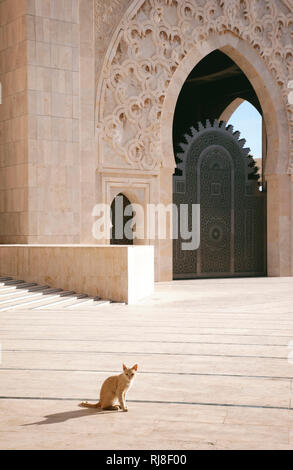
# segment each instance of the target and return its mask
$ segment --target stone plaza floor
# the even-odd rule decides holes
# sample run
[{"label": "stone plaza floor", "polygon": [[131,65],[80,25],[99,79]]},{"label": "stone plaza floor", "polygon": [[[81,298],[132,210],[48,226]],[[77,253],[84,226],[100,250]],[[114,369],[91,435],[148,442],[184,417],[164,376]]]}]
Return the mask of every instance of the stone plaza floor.
[{"label": "stone plaza floor", "polygon": [[[0,311],[0,340],[2,348],[2,358],[0,374],[0,449],[247,449],[293,449],[293,278],[258,278],[182,281],[157,284],[153,297],[135,306],[115,304],[101,304],[98,308],[85,304],[71,310],[53,306],[47,309],[29,309],[16,307],[7,311]],[[82,400],[98,400],[100,385],[107,376],[120,373],[123,361],[128,367],[138,363],[139,371],[127,400],[129,412],[103,412],[79,408],[78,403]]]}]

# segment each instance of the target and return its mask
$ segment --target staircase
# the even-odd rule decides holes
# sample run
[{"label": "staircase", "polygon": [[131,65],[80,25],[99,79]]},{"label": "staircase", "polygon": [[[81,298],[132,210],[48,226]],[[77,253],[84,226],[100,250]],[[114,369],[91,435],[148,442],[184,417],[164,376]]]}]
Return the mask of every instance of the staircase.
[{"label": "staircase", "polygon": [[0,312],[18,309],[31,310],[60,310],[88,309],[92,310],[111,303],[111,300],[103,300],[98,297],[91,297],[86,294],[78,294],[73,291],[66,291],[56,288],[51,288],[47,285],[39,285],[35,283],[28,283],[22,280],[15,280],[10,277],[0,277]]}]

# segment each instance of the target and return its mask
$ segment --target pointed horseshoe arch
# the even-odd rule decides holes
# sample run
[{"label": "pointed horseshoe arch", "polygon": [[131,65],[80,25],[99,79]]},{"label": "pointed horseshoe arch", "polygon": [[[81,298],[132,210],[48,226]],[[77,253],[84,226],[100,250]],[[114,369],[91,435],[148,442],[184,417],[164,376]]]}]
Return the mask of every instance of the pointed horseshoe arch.
[{"label": "pointed horseshoe arch", "polygon": [[195,46],[183,60],[176,71],[170,83],[166,97],[162,114],[161,137],[161,142],[164,155],[168,155],[169,166],[172,163],[173,155],[172,139],[170,142],[170,134],[172,137],[172,130],[169,117],[174,115],[176,105],[179,94],[187,77],[194,67],[205,57],[212,52],[218,49],[230,57],[242,70],[250,81],[257,95],[263,110],[263,117],[266,123],[268,138],[267,175],[278,173],[281,174],[286,174],[290,165],[289,156],[289,133],[290,129],[285,105],[283,103],[282,95],[280,90],[258,53],[253,49],[244,41],[235,37],[231,33],[227,33],[219,37],[213,35],[205,42]]},{"label": "pointed horseshoe arch", "polygon": [[290,161],[290,154],[292,150],[290,143],[290,129],[286,107],[282,99],[282,94],[273,77],[257,52],[244,41],[235,37],[229,33],[219,36],[213,35],[205,42],[195,46],[179,65],[169,85],[162,114],[161,137],[162,154],[165,158],[165,164],[172,166],[174,157],[172,135],[173,118],[178,97],[184,83],[191,71],[202,59],[215,50],[219,49],[231,58],[243,71],[251,83],[257,95],[263,111],[263,117],[267,131],[266,177],[268,184],[267,213],[267,253],[268,275],[273,276],[288,276],[293,275],[293,270],[291,250],[292,243],[291,210],[288,206],[292,192],[292,182],[289,175]]}]

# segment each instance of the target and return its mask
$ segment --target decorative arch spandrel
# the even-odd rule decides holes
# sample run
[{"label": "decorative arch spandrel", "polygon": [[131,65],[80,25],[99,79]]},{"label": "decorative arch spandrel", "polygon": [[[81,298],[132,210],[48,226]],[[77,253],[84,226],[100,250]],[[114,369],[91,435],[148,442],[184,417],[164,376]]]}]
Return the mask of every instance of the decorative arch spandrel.
[{"label": "decorative arch spandrel", "polygon": [[195,45],[204,43],[213,34],[222,36],[228,32],[247,43],[257,52],[270,72],[281,93],[291,131],[290,136],[290,148],[293,148],[293,107],[288,104],[288,84],[293,75],[293,18],[291,0],[139,0],[130,3],[125,1],[122,6],[128,8],[113,36],[108,48],[98,84],[97,101],[97,126],[99,149],[99,167],[154,172],[164,165],[160,137],[163,108],[169,85],[179,65]]}]

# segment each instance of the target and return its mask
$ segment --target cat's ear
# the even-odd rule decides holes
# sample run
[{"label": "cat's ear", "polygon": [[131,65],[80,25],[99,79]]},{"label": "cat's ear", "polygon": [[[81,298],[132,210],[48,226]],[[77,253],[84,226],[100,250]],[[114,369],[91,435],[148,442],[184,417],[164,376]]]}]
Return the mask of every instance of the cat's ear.
[{"label": "cat's ear", "polygon": [[123,364],[123,369],[124,371],[128,369],[127,368],[125,364]]},{"label": "cat's ear", "polygon": [[134,369],[136,372],[138,368],[138,365],[136,364],[131,368]]}]

